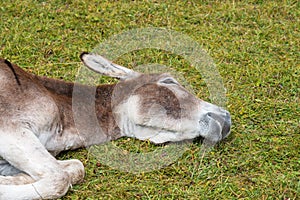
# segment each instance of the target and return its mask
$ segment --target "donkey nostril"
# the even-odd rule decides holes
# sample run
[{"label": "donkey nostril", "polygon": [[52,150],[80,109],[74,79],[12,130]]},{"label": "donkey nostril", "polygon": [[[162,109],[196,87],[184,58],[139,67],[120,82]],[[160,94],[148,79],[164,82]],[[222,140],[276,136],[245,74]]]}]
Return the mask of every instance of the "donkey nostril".
[{"label": "donkey nostril", "polygon": [[209,112],[208,114],[207,112],[207,116],[212,117],[213,114]]},{"label": "donkey nostril", "polygon": [[210,112],[209,111],[206,115],[211,118],[215,120],[220,121],[221,120],[222,122],[221,118],[222,117],[217,114]]}]

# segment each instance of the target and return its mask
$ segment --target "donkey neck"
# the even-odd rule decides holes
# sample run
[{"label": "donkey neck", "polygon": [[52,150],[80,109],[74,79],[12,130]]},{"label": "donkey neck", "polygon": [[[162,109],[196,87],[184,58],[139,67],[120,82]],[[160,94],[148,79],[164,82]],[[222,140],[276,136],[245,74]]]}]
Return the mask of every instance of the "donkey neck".
[{"label": "donkey neck", "polygon": [[45,77],[37,77],[42,84],[50,93],[59,108],[60,116],[64,130],[63,133],[67,139],[71,135],[74,137],[79,137],[78,144],[71,147],[72,150],[80,147],[84,147],[96,144],[100,144],[121,137],[120,131],[114,119],[111,106],[111,98],[115,85],[116,84],[106,84],[95,87],[57,80]]}]

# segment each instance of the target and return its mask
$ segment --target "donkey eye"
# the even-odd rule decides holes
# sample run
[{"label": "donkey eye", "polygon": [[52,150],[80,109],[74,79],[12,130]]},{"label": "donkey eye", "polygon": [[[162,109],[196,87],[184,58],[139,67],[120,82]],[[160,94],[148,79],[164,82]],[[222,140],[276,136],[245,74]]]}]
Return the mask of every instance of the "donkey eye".
[{"label": "donkey eye", "polygon": [[172,78],[167,78],[162,80],[159,82],[166,84],[178,84],[178,82]]}]

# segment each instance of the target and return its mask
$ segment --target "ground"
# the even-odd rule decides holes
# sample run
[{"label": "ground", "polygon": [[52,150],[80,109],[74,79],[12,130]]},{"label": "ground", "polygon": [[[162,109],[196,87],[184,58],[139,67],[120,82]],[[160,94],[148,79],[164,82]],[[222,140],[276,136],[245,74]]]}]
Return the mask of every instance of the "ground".
[{"label": "ground", "polygon": [[[75,158],[80,159],[86,167],[86,179],[82,184],[76,185],[62,199],[214,199],[297,199],[300,192],[300,105],[299,95],[300,91],[299,36],[300,5],[298,1],[130,1],[58,1],[9,1],[5,0],[0,3],[1,20],[0,25],[0,56],[6,58],[33,73],[66,80],[75,80],[80,63],[79,54],[83,51],[91,51],[96,45],[119,33],[137,28],[150,27],[164,27],[188,36],[198,43],[214,60],[222,78],[227,94],[227,108],[232,116],[232,132],[228,139],[218,145],[202,159],[200,155],[201,141],[196,141],[189,145],[183,155],[169,165],[159,170],[137,174],[122,172],[107,165],[84,149],[60,154],[59,159]],[[200,73],[184,58],[173,53],[154,49],[144,49],[124,54],[114,61],[132,68],[145,63],[157,63],[170,66],[183,76],[198,97],[210,101],[208,91]],[[165,147],[126,138],[112,143],[125,151],[137,153],[154,151]],[[113,82],[113,79],[104,79],[103,82]]]}]

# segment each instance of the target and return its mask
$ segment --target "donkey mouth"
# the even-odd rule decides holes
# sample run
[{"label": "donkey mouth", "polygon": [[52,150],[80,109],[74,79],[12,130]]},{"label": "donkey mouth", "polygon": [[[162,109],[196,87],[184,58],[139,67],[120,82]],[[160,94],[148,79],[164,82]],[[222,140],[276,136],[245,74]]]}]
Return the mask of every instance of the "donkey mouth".
[{"label": "donkey mouth", "polygon": [[231,127],[231,117],[229,113],[230,112],[226,112],[226,114],[224,122],[222,131],[222,135],[223,139],[227,137],[230,133]]},{"label": "donkey mouth", "polygon": [[231,125],[231,117],[229,113],[229,112],[226,111],[224,115],[219,115],[211,112],[207,114],[208,116],[220,124],[221,128],[222,139],[226,138],[230,133]]}]

